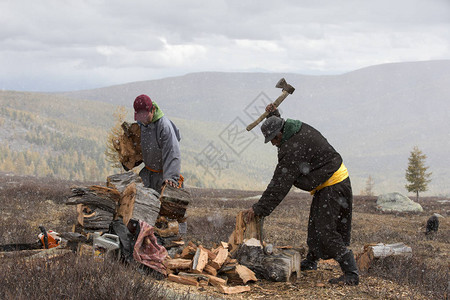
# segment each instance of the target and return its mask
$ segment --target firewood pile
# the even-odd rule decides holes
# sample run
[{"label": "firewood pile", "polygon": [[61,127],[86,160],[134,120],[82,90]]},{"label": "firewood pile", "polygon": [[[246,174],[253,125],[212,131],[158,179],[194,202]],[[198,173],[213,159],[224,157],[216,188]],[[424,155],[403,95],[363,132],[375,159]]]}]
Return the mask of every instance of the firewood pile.
[{"label": "firewood pile", "polygon": [[250,290],[250,286],[244,284],[248,282],[254,282],[258,280],[255,275],[255,273],[245,266],[238,263],[237,259],[232,259],[228,243],[222,242],[218,247],[210,249],[205,248],[201,245],[196,245],[190,241],[180,254],[176,254],[173,258],[167,258],[165,264],[168,270],[168,280],[179,283],[197,287],[211,285],[217,288],[221,293],[230,294],[245,292]]},{"label": "firewood pile", "polygon": [[81,233],[98,232],[107,232],[111,222],[121,218],[126,226],[131,220],[138,221],[142,220],[153,227],[153,231],[159,245],[163,246],[167,251],[167,256],[163,263],[168,280],[179,283],[198,287],[212,285],[219,291],[226,294],[240,293],[250,290],[249,283],[262,279],[289,282],[300,275],[300,252],[292,247],[274,247],[263,242],[262,219],[256,218],[248,223],[244,221],[243,211],[237,215],[235,229],[229,238],[228,242],[222,242],[214,247],[209,249],[201,245],[183,241],[179,231],[180,223],[185,222],[186,209],[191,199],[188,191],[168,186],[164,187],[160,196],[156,191],[144,187],[139,176],[132,172],[108,176],[106,186],[76,187],[72,189],[73,194],[65,204],[77,206],[77,227]]},{"label": "firewood pile", "polygon": [[300,252],[290,247],[274,247],[261,241],[262,233],[261,219],[256,218],[248,223],[244,221],[243,211],[237,215],[235,229],[231,235],[228,242],[222,242],[216,247],[209,249],[191,242],[182,248],[182,252],[171,256],[165,260],[165,264],[168,270],[168,280],[179,283],[198,287],[212,285],[220,292],[226,294],[232,294],[250,291],[251,287],[246,283],[251,283],[261,279],[286,282],[294,280],[300,276]]},{"label": "firewood pile", "polygon": [[185,222],[184,216],[191,197],[188,192],[183,189],[177,189],[167,185],[162,191],[161,195],[153,189],[145,188],[140,177],[136,174],[130,171],[125,173],[112,175],[107,178],[106,187],[95,185],[87,187],[76,187],[72,188],[72,195],[65,204],[70,205],[77,205],[77,223],[74,231],[87,233],[94,232],[104,232],[108,231],[110,222],[121,217],[126,226],[130,219],[138,220],[142,220],[152,226],[154,226],[159,217],[165,217],[167,220],[174,219],[169,225],[178,227],[178,222]]}]

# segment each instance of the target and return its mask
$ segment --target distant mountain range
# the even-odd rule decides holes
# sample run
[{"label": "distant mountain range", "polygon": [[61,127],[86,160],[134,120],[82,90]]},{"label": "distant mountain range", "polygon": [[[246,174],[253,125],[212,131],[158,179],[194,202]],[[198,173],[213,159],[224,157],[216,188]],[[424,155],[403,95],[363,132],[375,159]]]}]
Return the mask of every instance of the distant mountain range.
[{"label": "distant mountain range", "polygon": [[369,67],[340,75],[328,76],[308,76],[296,74],[264,73],[230,73],[208,72],[148,81],[136,82],[90,90],[51,94],[57,98],[104,102],[106,107],[118,105],[126,106],[130,111],[130,122],[133,99],[140,94],[147,94],[158,103],[165,113],[179,125],[183,137],[182,144],[186,171],[195,175],[197,181],[205,181],[205,186],[230,187],[247,189],[264,188],[270,178],[276,163],[276,149],[263,142],[259,127],[250,132],[245,131],[245,126],[255,119],[269,101],[273,101],[282,92],[274,86],[282,76],[297,89],[280,106],[283,117],[302,120],[320,130],[342,155],[351,175],[355,194],[363,189],[369,174],[373,179],[375,193],[396,192],[406,193],[404,176],[410,152],[417,145],[428,157],[426,163],[433,174],[427,195],[441,195],[450,194],[450,187],[448,183],[450,160],[450,121],[448,116],[450,109],[450,60],[386,64]]}]

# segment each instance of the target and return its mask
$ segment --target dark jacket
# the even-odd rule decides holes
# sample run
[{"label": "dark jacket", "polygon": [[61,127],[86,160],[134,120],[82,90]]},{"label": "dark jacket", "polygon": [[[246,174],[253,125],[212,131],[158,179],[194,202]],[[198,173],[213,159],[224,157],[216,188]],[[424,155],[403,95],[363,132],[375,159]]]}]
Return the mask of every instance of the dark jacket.
[{"label": "dark jacket", "polygon": [[321,133],[306,123],[302,123],[300,130],[281,145],[278,151],[278,162],[272,179],[259,201],[253,205],[253,209],[256,215],[268,216],[285,197],[293,185],[305,191],[310,191],[326,181],[338,170],[342,163],[342,159],[339,153],[332,147]]}]

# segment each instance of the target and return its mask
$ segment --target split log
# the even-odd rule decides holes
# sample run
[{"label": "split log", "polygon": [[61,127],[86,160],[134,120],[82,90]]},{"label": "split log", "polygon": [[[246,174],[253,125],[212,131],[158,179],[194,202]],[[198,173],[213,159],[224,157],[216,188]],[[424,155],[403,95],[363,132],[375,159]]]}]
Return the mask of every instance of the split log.
[{"label": "split log", "polygon": [[245,266],[241,265],[237,265],[231,270],[227,271],[224,273],[228,278],[228,282],[234,285],[240,285],[245,284],[249,281],[251,281],[255,282],[258,280],[256,277],[254,272]]},{"label": "split log", "polygon": [[217,255],[212,252],[212,251],[208,249],[203,247],[204,246],[199,245],[198,248],[200,248],[205,251],[206,251],[208,256],[208,260],[213,260],[215,259]]},{"label": "split log", "polygon": [[239,293],[248,292],[251,290],[249,286],[231,286],[217,285],[216,287],[221,293],[228,294],[235,294]]},{"label": "split log", "polygon": [[222,278],[218,277],[208,274],[203,274],[209,278],[209,282],[214,286],[221,285],[225,285],[227,284],[227,280]]},{"label": "split log", "polygon": [[195,255],[194,256],[192,263],[192,271],[195,273],[201,273],[208,262],[208,253],[205,251],[200,247],[198,247]]},{"label": "split log", "polygon": [[228,257],[228,249],[225,249],[220,247],[215,259],[210,262],[210,265],[216,269],[217,271],[222,266]]},{"label": "split log", "polygon": [[204,272],[211,275],[216,276],[217,274],[217,270],[213,267],[210,265],[208,264],[204,267],[203,272]]},{"label": "split log", "polygon": [[113,137],[114,139],[113,145],[118,154],[120,162],[126,167],[130,170],[134,168],[136,164],[142,161],[142,153],[140,141],[140,128],[137,123],[133,123],[123,122],[121,126],[124,134],[117,136]]},{"label": "split log", "polygon": [[175,270],[178,269],[190,269],[192,264],[192,260],[184,259],[171,259],[169,258],[164,261],[165,266],[169,269]]},{"label": "split log", "polygon": [[292,249],[280,250],[279,254],[266,255],[259,241],[255,239],[251,239],[240,246],[236,253],[236,257],[239,263],[247,267],[253,271],[258,278],[262,278],[268,280],[280,282],[287,282],[291,280],[291,276],[295,273],[298,278],[300,275],[300,253],[297,251]]},{"label": "split log", "polygon": [[235,229],[231,235],[228,242],[231,247],[231,251],[235,251],[238,247],[240,245],[246,240],[253,238],[263,241],[263,238],[261,230],[263,219],[257,216],[248,223],[245,222],[244,217],[244,212],[240,211],[236,217]]},{"label": "split log", "polygon": [[194,256],[197,250],[197,247],[195,247],[195,248],[190,245],[187,245],[183,250],[181,254],[181,258],[186,259],[192,259]]},{"label": "split log", "polygon": [[176,188],[169,185],[165,185],[162,190],[160,198],[161,204],[160,215],[165,216],[172,219],[176,219],[182,222],[184,218],[187,207],[191,200],[191,196],[187,190],[180,188]]},{"label": "split log", "polygon": [[141,178],[132,171],[124,173],[111,175],[107,177],[107,186],[118,190],[121,196],[118,210],[121,214],[117,217],[124,217],[124,224],[127,224],[126,219],[141,220],[152,226],[154,226],[158,217],[160,209],[159,193],[153,189],[144,187]]},{"label": "split log", "polygon": [[369,246],[368,248],[366,244],[364,247],[364,252],[357,255],[356,257],[356,261],[358,268],[359,272],[367,272],[369,269],[374,259],[373,249]]},{"label": "split log", "polygon": [[173,274],[169,274],[168,276],[168,280],[171,281],[187,285],[191,285],[194,286],[199,287],[199,284],[196,278],[192,278],[179,276]]},{"label": "split log", "polygon": [[136,187],[136,182],[132,182],[126,186],[121,193],[121,198],[119,202],[119,206],[117,211],[117,215],[116,217],[122,218],[124,224],[127,225],[130,220],[133,216],[133,214],[135,203],[136,196],[137,192]]},{"label": "split log", "polygon": [[194,278],[200,282],[203,281],[207,283],[209,283],[209,277],[202,274],[196,274],[183,272],[179,272],[177,276],[186,277]]}]

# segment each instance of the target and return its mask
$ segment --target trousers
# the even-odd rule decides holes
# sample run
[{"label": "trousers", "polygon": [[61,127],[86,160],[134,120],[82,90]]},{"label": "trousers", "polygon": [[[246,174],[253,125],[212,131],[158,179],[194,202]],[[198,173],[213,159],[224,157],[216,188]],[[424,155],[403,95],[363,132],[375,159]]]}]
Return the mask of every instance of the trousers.
[{"label": "trousers", "polygon": [[346,247],[350,245],[351,234],[352,208],[353,197],[350,179],[349,177],[343,181],[334,185],[323,188],[315,193],[311,203],[308,227],[308,232],[307,243],[309,248],[307,258],[312,261],[316,261],[319,259],[339,259],[349,251]]}]

